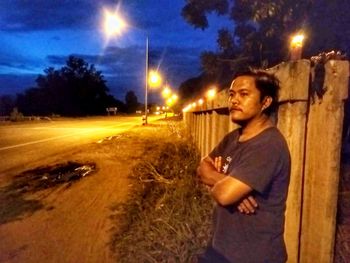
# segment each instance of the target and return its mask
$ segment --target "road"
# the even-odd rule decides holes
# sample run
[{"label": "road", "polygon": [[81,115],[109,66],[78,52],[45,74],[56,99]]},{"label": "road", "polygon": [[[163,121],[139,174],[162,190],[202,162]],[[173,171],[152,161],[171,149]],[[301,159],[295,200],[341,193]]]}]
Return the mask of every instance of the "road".
[{"label": "road", "polygon": [[[141,124],[141,116],[131,117],[109,116],[111,117],[99,117],[68,119],[59,119],[51,121],[46,121],[31,123],[24,123],[5,125],[0,125],[0,176],[14,169],[20,169],[29,168],[31,163],[55,155],[62,153],[79,146],[93,142],[98,142],[102,139],[119,134],[131,129],[136,126]],[[148,119],[151,123],[156,117],[152,117]]]},{"label": "road", "polygon": [[[109,118],[92,118],[76,120],[64,120],[49,122],[4,125],[0,125],[0,164],[2,172],[0,178],[0,262],[7,263],[36,263],[40,262],[51,263],[75,263],[79,262],[94,263],[104,262],[109,263],[118,262],[118,255],[114,253],[113,241],[115,236],[119,234],[119,227],[121,222],[120,211],[116,210],[118,204],[126,202],[134,189],[135,181],[130,178],[133,169],[142,159],[151,139],[154,140],[155,134],[159,135],[158,140],[168,135],[166,132],[158,133],[160,124],[141,127],[140,118],[111,117]],[[14,176],[22,174],[18,167],[22,166],[21,170],[33,169],[43,165],[54,166],[68,161],[75,161],[82,164],[92,162],[96,164],[97,169],[94,173],[81,179],[42,190],[28,191],[28,185],[18,184]],[[39,184],[43,179],[42,174],[37,172]],[[101,141],[101,139],[114,135],[118,136]],[[156,118],[150,118],[151,123]],[[125,132],[122,136],[117,134]],[[127,131],[133,129],[133,133]]]}]

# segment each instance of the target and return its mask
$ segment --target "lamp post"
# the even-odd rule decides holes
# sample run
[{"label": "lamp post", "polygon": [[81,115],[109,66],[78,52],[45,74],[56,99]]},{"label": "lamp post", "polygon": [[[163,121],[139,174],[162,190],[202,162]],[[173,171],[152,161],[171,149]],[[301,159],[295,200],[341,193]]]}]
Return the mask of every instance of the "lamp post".
[{"label": "lamp post", "polygon": [[[156,86],[160,84],[161,80],[160,75],[156,72],[151,72],[153,75],[149,76],[150,72],[149,71],[149,39],[147,34],[146,39],[146,43],[145,66],[145,99],[144,97],[145,103],[145,113],[143,119],[143,123],[145,126],[148,122],[148,89],[149,85],[152,86]],[[120,35],[122,30],[128,25],[116,12],[113,13],[105,9],[105,15],[104,28],[106,33],[108,37],[115,35]]]},{"label": "lamp post", "polygon": [[145,78],[145,112],[143,125],[147,125],[148,123],[148,89],[148,49],[149,43],[148,36],[146,36],[146,55],[145,75],[146,75]]}]

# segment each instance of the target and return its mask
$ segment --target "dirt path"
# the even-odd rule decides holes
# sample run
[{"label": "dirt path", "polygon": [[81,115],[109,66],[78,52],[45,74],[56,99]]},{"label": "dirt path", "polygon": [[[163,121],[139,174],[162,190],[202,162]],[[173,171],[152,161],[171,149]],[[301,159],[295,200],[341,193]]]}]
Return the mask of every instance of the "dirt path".
[{"label": "dirt path", "polygon": [[[3,211],[22,208],[23,211],[8,218],[7,222],[0,224],[0,262],[24,262],[28,263],[49,262],[116,262],[110,250],[110,239],[115,232],[113,219],[113,205],[125,200],[132,186],[128,174],[143,154],[147,140],[135,136],[122,135],[98,144],[92,144],[60,157],[56,157],[51,160],[46,160],[41,164],[51,164],[63,162],[69,160],[81,162],[93,161],[97,164],[98,172],[78,181],[67,188],[63,186],[53,189],[38,192],[30,196],[25,196],[26,200],[33,199],[36,205],[32,212],[24,205],[15,205],[7,200],[0,200]],[[4,181],[0,184],[4,187]],[[152,129],[147,131],[152,133]]]}]

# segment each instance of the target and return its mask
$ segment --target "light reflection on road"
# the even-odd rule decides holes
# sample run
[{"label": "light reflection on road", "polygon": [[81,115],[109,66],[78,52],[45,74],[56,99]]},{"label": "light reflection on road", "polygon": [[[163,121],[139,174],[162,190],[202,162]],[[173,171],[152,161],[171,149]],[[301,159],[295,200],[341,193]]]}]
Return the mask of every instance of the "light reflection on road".
[{"label": "light reflection on road", "polygon": [[[32,162],[44,159],[48,156],[52,156],[64,153],[76,148],[82,145],[98,141],[107,137],[116,135],[130,130],[134,127],[142,124],[140,117],[102,117],[98,118],[94,118],[78,119],[59,121],[44,123],[33,123],[9,125],[4,125],[0,126],[0,176],[12,169],[29,166]],[[155,120],[155,118],[151,118],[150,121]]]}]

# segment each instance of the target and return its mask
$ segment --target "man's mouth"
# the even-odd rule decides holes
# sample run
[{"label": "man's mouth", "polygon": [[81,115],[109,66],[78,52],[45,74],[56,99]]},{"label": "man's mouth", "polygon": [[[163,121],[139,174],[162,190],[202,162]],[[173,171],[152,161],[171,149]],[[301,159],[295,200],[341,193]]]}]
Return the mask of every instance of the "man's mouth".
[{"label": "man's mouth", "polygon": [[242,111],[240,108],[236,107],[231,107],[230,110],[230,112],[241,111]]}]

